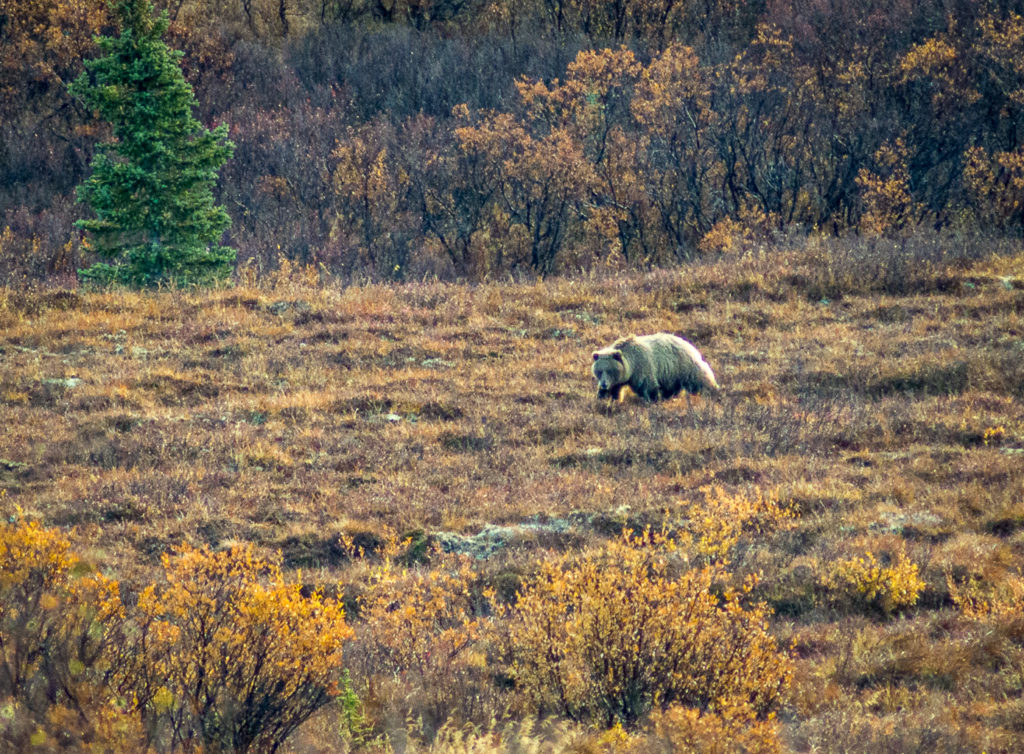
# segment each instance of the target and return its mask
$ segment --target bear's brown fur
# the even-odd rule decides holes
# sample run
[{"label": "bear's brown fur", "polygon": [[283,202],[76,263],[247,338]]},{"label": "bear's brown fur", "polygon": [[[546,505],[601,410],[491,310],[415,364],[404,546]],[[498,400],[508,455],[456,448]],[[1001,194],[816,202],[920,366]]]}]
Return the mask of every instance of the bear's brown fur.
[{"label": "bear's brown fur", "polygon": [[644,336],[631,335],[617,340],[610,346],[594,352],[592,370],[599,387],[598,397],[620,398],[622,388],[628,385],[637,396],[649,402],[670,398],[685,390],[688,395],[706,391],[717,391],[719,387],[714,374],[697,349],[689,342],[672,334],[663,332]]}]

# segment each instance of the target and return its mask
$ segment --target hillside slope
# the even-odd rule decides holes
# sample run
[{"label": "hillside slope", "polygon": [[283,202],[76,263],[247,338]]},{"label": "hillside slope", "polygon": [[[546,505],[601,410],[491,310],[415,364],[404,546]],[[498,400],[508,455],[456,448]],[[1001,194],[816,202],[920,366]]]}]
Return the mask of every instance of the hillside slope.
[{"label": "hillside slope", "polygon": [[[542,553],[596,546],[625,528],[685,528],[702,508],[728,516],[728,500],[771,498],[789,513],[787,525],[744,528],[729,560],[736,579],[759,573],[752,595],[774,608],[772,631],[798,659],[793,692],[782,715],[784,738],[794,750],[912,750],[941,735],[952,751],[1005,750],[1024,722],[1024,573],[1024,256],[880,268],[813,247],[723,260],[677,270],[519,283],[334,287],[301,270],[285,270],[272,280],[213,292],[107,293],[0,290],[0,513],[66,529],[79,551],[130,585],[154,579],[161,554],[182,543],[216,547],[251,542],[321,589],[356,583],[362,571],[343,539],[374,552],[390,534],[408,539],[409,562],[431,562],[430,545],[470,555],[488,581],[510,594]],[[721,395],[652,405],[598,403],[588,364],[590,351],[628,332],[674,331],[698,345],[723,385]],[[901,603],[901,580],[924,582]]]}]

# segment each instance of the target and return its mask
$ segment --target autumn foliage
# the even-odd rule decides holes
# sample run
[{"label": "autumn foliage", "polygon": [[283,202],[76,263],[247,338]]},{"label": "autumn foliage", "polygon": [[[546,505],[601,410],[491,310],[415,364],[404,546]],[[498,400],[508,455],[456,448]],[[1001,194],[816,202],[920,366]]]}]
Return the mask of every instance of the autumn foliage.
[{"label": "autumn foliage", "polygon": [[632,725],[652,710],[681,706],[702,712],[737,705],[750,709],[750,718],[767,715],[778,706],[789,679],[789,666],[767,629],[765,606],[744,607],[741,594],[730,591],[715,595],[716,568],[705,567],[673,574],[677,543],[668,538],[627,534],[597,555],[570,555],[543,563],[536,580],[525,586],[512,610],[506,648],[511,658],[511,678],[539,712],[602,723]]},{"label": "autumn foliage", "polygon": [[[511,604],[498,600],[467,557],[444,557],[431,568],[398,572],[389,556],[371,569],[360,608],[360,636],[347,624],[341,603],[284,581],[278,564],[258,558],[248,545],[220,551],[183,547],[163,558],[164,579],[143,589],[132,608],[122,605],[119,585],[80,564],[61,533],[30,523],[5,525],[0,543],[4,603],[0,617],[6,740],[10,745],[103,746],[125,751],[144,745],[158,751],[274,751],[321,708],[353,699],[348,733],[356,743],[397,732],[390,714],[401,711],[432,737],[450,720],[479,721],[520,706],[539,714],[634,728],[653,710],[665,711],[656,728],[716,729],[719,724],[757,740],[775,740],[769,723],[790,680],[790,663],[767,631],[765,605],[744,606],[745,592],[716,594],[714,581],[727,575],[719,568],[686,569],[676,542],[663,536],[625,534],[602,554],[564,557],[544,562]],[[353,697],[346,665],[353,665],[364,697]],[[351,643],[354,660],[347,663],[341,649]]]},{"label": "autumn foliage", "polygon": [[[75,288],[74,271],[89,264],[73,193],[110,131],[67,92],[101,37],[116,32],[102,0],[0,0],[0,750],[570,752],[1015,751],[1024,719],[1024,463],[1024,257],[1024,3],[1019,0],[620,0],[158,0],[204,127],[228,124],[235,155],[222,167],[214,201],[230,215],[235,284],[211,291],[96,292]],[[692,406],[595,405],[586,360],[594,347],[627,333],[667,330],[692,338],[715,368],[724,391]]]},{"label": "autumn foliage", "polygon": [[62,534],[34,523],[20,524],[4,523],[0,529],[0,695],[4,711],[0,732],[3,748],[13,751],[35,746],[83,748],[96,741],[119,744],[128,748],[141,740],[139,723],[127,716],[108,682],[114,667],[113,659],[124,639],[124,615],[117,584],[81,562]]},{"label": "autumn foliage", "polygon": [[124,608],[118,584],[80,562],[61,533],[31,524],[5,524],[0,535],[0,638],[4,719],[0,735],[13,751],[30,745],[79,750],[141,750],[147,747],[160,751],[272,751],[314,713],[339,695],[338,681],[342,676],[342,647],[353,635],[340,605],[317,594],[303,595],[298,585],[286,584],[277,565],[260,560],[246,547],[215,553],[187,548],[164,560],[166,583],[145,588],[133,608]]},{"label": "autumn foliage", "polygon": [[248,546],[216,553],[188,548],[163,559],[167,583],[147,587],[139,597],[136,653],[122,666],[131,670],[120,682],[131,691],[143,723],[153,741],[169,741],[171,749],[199,744],[207,751],[272,751],[314,713],[337,697],[342,668],[342,647],[353,635],[340,604],[319,594],[303,595],[299,585],[286,583],[277,564],[258,559]]},{"label": "autumn foliage", "polygon": [[[2,515],[2,747],[118,751],[399,749],[414,751],[572,750],[651,751],[930,750],[937,736],[961,751],[1010,751],[1019,736],[1018,668],[1024,667],[1021,632],[1022,331],[1022,255],[992,239],[953,246],[942,235],[864,233],[858,238],[815,238],[768,247],[744,234],[736,252],[677,268],[514,281],[345,285],[321,281],[322,269],[285,260],[268,276],[247,264],[235,286],[215,290],[99,291],[0,289],[0,511]],[[695,402],[596,404],[588,362],[592,348],[628,331],[679,330],[699,343],[725,389]]]},{"label": "autumn foliage", "polygon": [[488,652],[485,637],[490,625],[485,609],[487,597],[494,592],[481,584],[481,576],[468,556],[444,556],[434,552],[435,561],[432,568],[403,568],[396,559],[398,546],[411,544],[410,540],[399,544],[392,537],[380,561],[371,566],[359,597],[360,632],[352,652],[355,675],[365,681],[362,703],[382,733],[404,727],[406,719],[414,719],[428,734],[436,731],[451,718],[464,721],[486,719],[501,709],[493,671],[488,668]]},{"label": "autumn foliage", "polygon": [[[171,20],[171,44],[185,51],[182,63],[206,124],[230,123],[236,156],[224,169],[217,199],[229,211],[240,262],[271,269],[281,255],[349,279],[465,278],[672,263],[792,233],[907,235],[917,231],[1020,233],[1024,8],[1017,2],[961,4],[952,15],[942,1],[840,0],[807,8],[793,2],[403,2],[252,0],[227,5],[204,0],[162,2]],[[0,111],[5,113],[0,161],[0,246],[4,279],[39,279],[68,274],[83,262],[72,195],[104,130],[65,92],[110,21],[101,2],[1,2]]]}]

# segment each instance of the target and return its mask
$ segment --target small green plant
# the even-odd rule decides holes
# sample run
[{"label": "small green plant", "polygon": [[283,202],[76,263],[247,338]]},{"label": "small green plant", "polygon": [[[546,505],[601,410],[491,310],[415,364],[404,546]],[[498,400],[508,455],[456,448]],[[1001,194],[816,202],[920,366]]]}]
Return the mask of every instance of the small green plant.
[{"label": "small green plant", "polygon": [[166,12],[155,18],[150,0],[115,0],[113,10],[122,32],[118,38],[101,37],[98,41],[104,56],[86,63],[86,70],[72,84],[69,91],[113,126],[114,141],[102,144],[92,163],[92,175],[78,188],[79,199],[89,205],[98,217],[77,222],[90,236],[85,245],[105,260],[79,272],[83,280],[101,284],[119,283],[135,286],[207,284],[227,277],[235,258],[235,250],[218,245],[231,220],[223,208],[215,205],[212,190],[219,168],[231,157],[234,146],[228,139],[225,123],[210,132],[191,115],[196,99],[178,64],[183,53],[170,50],[162,39],[169,23]]},{"label": "small green plant", "polygon": [[339,690],[336,701],[340,712],[342,731],[357,745],[364,744],[370,731],[370,727],[363,712],[361,700],[353,689],[349,671],[345,669],[342,673],[338,686]]}]

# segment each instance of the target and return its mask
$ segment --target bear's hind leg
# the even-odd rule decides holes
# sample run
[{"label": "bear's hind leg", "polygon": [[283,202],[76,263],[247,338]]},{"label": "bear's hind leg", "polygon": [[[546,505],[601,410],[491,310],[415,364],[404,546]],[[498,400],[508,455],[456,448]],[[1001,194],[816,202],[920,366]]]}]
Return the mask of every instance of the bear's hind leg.
[{"label": "bear's hind leg", "polygon": [[661,389],[656,383],[645,382],[637,386],[636,393],[645,401],[649,403],[656,402],[661,399]]}]

